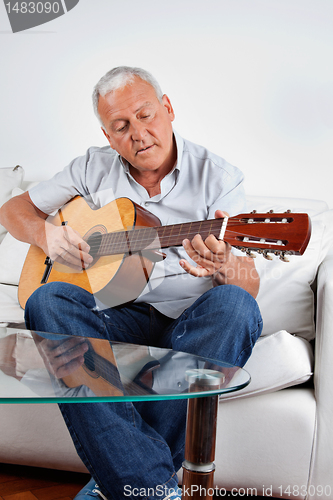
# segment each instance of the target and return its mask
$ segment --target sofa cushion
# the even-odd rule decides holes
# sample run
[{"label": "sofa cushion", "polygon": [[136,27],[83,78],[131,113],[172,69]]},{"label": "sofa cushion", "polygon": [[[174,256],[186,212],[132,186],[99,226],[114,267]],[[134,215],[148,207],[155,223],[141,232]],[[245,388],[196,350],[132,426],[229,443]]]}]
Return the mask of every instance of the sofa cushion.
[{"label": "sofa cushion", "polygon": [[9,233],[7,233],[4,238],[0,246],[0,284],[18,285],[24,261],[30,246],[29,244],[17,240]]},{"label": "sofa cushion", "polygon": [[[21,186],[23,181],[24,175],[24,170],[21,166],[17,166],[14,168],[10,167],[6,168],[0,168],[0,207],[7,201],[11,198],[13,189]],[[6,230],[1,224],[0,227],[0,243],[4,237]]]},{"label": "sofa cushion", "polygon": [[7,285],[0,284],[0,324],[2,323],[6,324],[11,323],[20,323],[24,322],[24,312],[21,308],[18,302],[18,290],[17,286]]},{"label": "sofa cushion", "polygon": [[239,391],[220,396],[223,399],[232,399],[257,395],[274,391],[306,382],[312,375],[314,358],[311,343],[304,339],[293,335],[283,330],[270,335],[260,337],[255,345],[250,358],[243,368],[248,371],[251,377],[250,385]]},{"label": "sofa cushion", "polygon": [[[28,243],[21,242],[15,238],[9,233],[7,232],[4,236],[0,246],[0,284],[18,285],[23,265],[30,246]],[[22,194],[24,191],[18,187],[14,187],[11,192],[11,197]]]}]

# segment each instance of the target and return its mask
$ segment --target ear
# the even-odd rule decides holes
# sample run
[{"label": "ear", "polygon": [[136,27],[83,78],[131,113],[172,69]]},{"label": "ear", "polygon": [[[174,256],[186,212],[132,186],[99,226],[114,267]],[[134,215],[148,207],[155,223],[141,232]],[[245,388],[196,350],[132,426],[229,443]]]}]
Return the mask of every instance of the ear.
[{"label": "ear", "polygon": [[175,118],[175,114],[171,103],[170,100],[166,94],[165,93],[162,97],[162,103],[163,105],[166,109],[170,119],[170,121],[173,121]]},{"label": "ear", "polygon": [[110,137],[108,133],[107,135],[107,133],[103,127],[101,127],[101,129],[102,131],[109,143],[111,148],[114,149],[115,149],[111,142],[111,138]]}]

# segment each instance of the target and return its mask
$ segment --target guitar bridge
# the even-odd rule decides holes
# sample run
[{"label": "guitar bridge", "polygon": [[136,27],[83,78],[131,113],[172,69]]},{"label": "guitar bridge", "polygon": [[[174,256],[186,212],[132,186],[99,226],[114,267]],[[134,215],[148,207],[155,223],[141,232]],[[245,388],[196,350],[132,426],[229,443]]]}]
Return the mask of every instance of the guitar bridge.
[{"label": "guitar bridge", "polygon": [[[47,282],[52,269],[53,263],[53,262],[49,256],[46,256],[45,263],[44,261],[45,266],[46,266],[40,283],[42,284],[46,284]],[[61,224],[62,226],[66,226],[68,222],[69,221],[62,221]]]},{"label": "guitar bridge", "polygon": [[51,270],[52,270],[53,262],[50,258],[50,257],[47,256],[44,263],[46,267],[45,268],[42,278],[40,283],[43,284],[47,283]]}]

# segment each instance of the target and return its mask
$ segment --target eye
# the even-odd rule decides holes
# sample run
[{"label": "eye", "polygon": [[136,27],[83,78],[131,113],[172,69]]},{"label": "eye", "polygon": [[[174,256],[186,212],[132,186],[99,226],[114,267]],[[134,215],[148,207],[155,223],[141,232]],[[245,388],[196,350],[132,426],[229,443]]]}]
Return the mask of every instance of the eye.
[{"label": "eye", "polygon": [[116,131],[118,133],[125,131],[127,125],[123,125],[121,128],[117,128]]},{"label": "eye", "polygon": [[149,120],[153,119],[154,115],[154,113],[152,111],[148,110],[142,110],[138,117],[141,120]]}]

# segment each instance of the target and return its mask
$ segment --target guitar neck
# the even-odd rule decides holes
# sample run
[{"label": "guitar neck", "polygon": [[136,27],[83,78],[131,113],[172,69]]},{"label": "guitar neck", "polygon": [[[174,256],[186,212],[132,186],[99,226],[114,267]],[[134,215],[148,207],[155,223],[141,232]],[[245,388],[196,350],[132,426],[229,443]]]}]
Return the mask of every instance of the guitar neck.
[{"label": "guitar neck", "polygon": [[191,239],[199,233],[204,241],[211,233],[218,239],[222,239],[237,248],[252,250],[261,253],[273,252],[278,255],[291,254],[302,255],[307,247],[311,232],[311,223],[307,214],[293,213],[243,214],[227,219],[216,219],[190,222],[173,225],[137,228],[127,231],[123,231],[94,235],[87,241],[91,248],[90,253],[95,257],[122,254],[131,254],[146,250],[157,250],[175,246],[180,246],[185,238]]},{"label": "guitar neck", "polygon": [[100,236],[96,236],[96,240],[95,244],[99,247],[95,255],[102,256],[115,254],[134,253],[139,252],[146,249],[155,250],[168,248],[174,246],[180,246],[185,238],[192,238],[199,233],[204,240],[208,235],[212,234],[218,238],[221,232],[223,219],[216,219],[212,220],[207,220],[164,226],[138,228],[128,231],[123,231],[105,234]]}]

